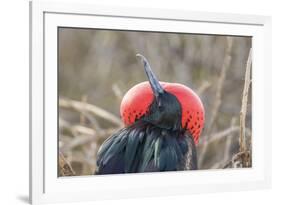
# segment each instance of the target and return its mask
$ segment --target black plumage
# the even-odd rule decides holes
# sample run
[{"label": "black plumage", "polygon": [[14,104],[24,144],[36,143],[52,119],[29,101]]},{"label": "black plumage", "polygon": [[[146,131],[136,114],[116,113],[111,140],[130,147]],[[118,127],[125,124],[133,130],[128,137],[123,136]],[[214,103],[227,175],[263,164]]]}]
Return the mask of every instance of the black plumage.
[{"label": "black plumage", "polygon": [[168,171],[172,171],[192,169],[197,169],[195,146],[192,137],[187,133],[179,132],[177,131],[165,130],[147,122],[141,120],[129,127],[121,129],[121,130],[109,138],[107,140],[101,147],[98,153],[96,174],[105,174],[128,173],[145,172]]}]

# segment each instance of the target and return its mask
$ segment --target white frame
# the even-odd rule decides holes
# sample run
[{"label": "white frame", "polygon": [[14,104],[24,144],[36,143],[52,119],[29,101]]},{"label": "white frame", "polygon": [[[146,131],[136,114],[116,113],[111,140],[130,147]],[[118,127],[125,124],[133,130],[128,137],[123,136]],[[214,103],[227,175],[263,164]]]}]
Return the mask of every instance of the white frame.
[{"label": "white frame", "polygon": [[[271,109],[265,112],[265,108],[271,106],[271,78],[271,17],[197,12],[179,11],[171,10],[107,7],[88,4],[33,2],[30,4],[31,24],[30,35],[31,39],[30,80],[30,105],[31,109],[30,120],[30,199],[33,204],[52,202],[80,201],[113,198],[133,197],[195,193],[242,190],[271,187]],[[253,122],[253,135],[257,139],[253,140],[253,168],[248,169],[177,172],[140,174],[57,178],[57,145],[54,140],[57,136],[57,131],[54,127],[54,123],[57,116],[57,63],[56,59],[57,47],[57,26],[86,27],[120,29],[162,31],[239,35],[253,36]]]}]

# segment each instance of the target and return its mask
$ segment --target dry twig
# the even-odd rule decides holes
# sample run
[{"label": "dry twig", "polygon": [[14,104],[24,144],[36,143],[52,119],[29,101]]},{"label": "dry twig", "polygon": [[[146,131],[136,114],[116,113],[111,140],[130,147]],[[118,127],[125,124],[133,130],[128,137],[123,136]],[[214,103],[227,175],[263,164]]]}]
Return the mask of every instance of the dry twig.
[{"label": "dry twig", "polygon": [[237,168],[246,167],[250,167],[252,163],[251,160],[251,153],[248,149],[247,151],[246,138],[246,125],[245,125],[247,110],[248,94],[251,81],[250,75],[251,71],[251,49],[250,49],[246,67],[245,76],[245,80],[242,98],[242,102],[240,114],[240,125],[239,146],[239,152],[233,156],[231,160],[224,165],[224,168],[232,167]]},{"label": "dry twig", "polygon": [[250,77],[251,71],[251,67],[252,57],[252,53],[251,55],[252,50],[250,49],[248,58],[246,66],[245,76],[245,80],[243,92],[241,109],[240,114],[240,128],[239,145],[240,149],[238,150],[240,151],[238,154],[240,153],[239,158],[241,160],[239,160],[242,167],[247,167],[251,166],[251,156],[250,158],[251,153],[247,150],[246,139],[246,118],[247,112],[248,94],[251,81],[251,75]]},{"label": "dry twig", "polygon": [[[213,126],[213,125],[216,120],[218,111],[221,104],[221,95],[225,79],[226,73],[229,67],[230,67],[231,57],[231,53],[233,40],[232,37],[227,37],[227,46],[225,55],[220,76],[218,80],[216,92],[215,96],[215,100],[211,114],[211,118],[210,119],[209,124],[206,130],[206,133],[211,133]],[[198,161],[199,167],[201,166],[207,150],[207,146],[206,139],[205,140],[202,136],[203,142],[203,147]]]},{"label": "dry twig", "polygon": [[110,122],[116,125],[121,126],[122,126],[122,123],[120,119],[114,115],[103,109],[94,105],[86,103],[82,103],[78,101],[67,99],[60,98],[59,101],[59,106],[63,108],[71,108],[76,110],[80,112],[87,111]]},{"label": "dry twig", "polygon": [[200,86],[196,92],[199,96],[203,94],[211,85],[211,83],[207,81],[204,81],[201,86]]},{"label": "dry twig", "polygon": [[[230,156],[230,150],[233,137],[233,136],[231,133],[227,138],[225,144],[224,156],[223,154],[224,158],[223,159],[224,162],[228,160],[229,160]],[[234,118],[232,118],[231,125],[231,127],[234,127],[236,122],[236,119]]]},{"label": "dry twig", "polygon": [[[232,126],[234,127],[230,127],[226,129],[213,134],[209,137],[208,136],[204,136],[202,137],[208,138],[210,139],[206,140],[206,144],[208,145],[212,143],[214,143],[223,139],[224,139],[224,138],[229,136],[234,137],[233,135],[235,132],[239,132],[240,131],[240,127],[238,126]],[[251,131],[247,128],[246,129],[246,134],[249,135],[250,135]],[[204,146],[204,144],[205,143],[201,142],[200,141],[198,146]]]},{"label": "dry twig", "polygon": [[71,166],[64,157],[62,153],[60,151],[59,153],[59,176],[71,176],[75,175],[75,173],[72,168]]},{"label": "dry twig", "polygon": [[[85,125],[86,124],[86,120],[85,115],[81,114],[83,113],[81,111],[80,118],[80,123],[81,125]],[[82,104],[83,103],[87,103],[87,95],[83,95],[81,99]]]},{"label": "dry twig", "polygon": [[119,86],[117,86],[119,85],[115,83],[112,85],[112,89],[114,93],[118,100],[119,101],[121,101],[124,95]]},{"label": "dry twig", "polygon": [[246,146],[246,138],[245,131],[246,133],[245,122],[246,118],[247,110],[248,94],[251,81],[250,73],[251,71],[251,49],[250,49],[246,67],[245,78],[244,88],[243,92],[241,109],[240,114],[240,136],[239,138],[240,152],[242,152],[246,151],[247,147]]},{"label": "dry twig", "polygon": [[221,104],[221,97],[224,83],[227,71],[229,69],[231,60],[231,53],[233,41],[232,37],[227,37],[227,45],[226,52],[223,63],[222,68],[219,79],[218,80],[216,92],[215,97],[215,102],[213,106],[211,116],[209,125],[207,129],[207,133],[210,133],[212,130],[213,125],[217,117],[217,114],[219,110],[219,108]]},{"label": "dry twig", "polygon": [[[225,143],[225,147],[222,161],[219,161],[216,163],[210,168],[215,169],[216,169],[224,167],[224,164],[225,166],[226,162],[228,162],[230,158],[230,154],[231,144],[233,140],[234,134],[233,136],[233,132],[229,133],[226,134],[228,135],[224,135],[226,138]],[[238,128],[237,130],[235,129],[233,129],[235,125],[236,121],[236,119],[234,118],[232,118],[231,125],[229,130],[231,130],[232,127],[232,130],[238,131],[240,127],[235,127]],[[218,139],[220,139],[219,137]]]}]

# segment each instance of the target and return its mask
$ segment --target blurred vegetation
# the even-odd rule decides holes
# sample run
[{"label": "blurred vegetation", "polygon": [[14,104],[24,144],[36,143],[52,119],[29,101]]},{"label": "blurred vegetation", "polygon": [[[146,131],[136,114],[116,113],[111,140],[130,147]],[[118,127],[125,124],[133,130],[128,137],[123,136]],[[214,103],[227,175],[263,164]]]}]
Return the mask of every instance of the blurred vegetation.
[{"label": "blurred vegetation", "polygon": [[[146,56],[158,78],[162,81],[182,83],[196,91],[200,96],[205,108],[206,121],[204,130],[199,140],[198,151],[199,169],[225,168],[234,166],[229,164],[239,152],[239,135],[240,127],[239,122],[246,64],[251,46],[251,37],[208,35],[118,31],[87,29],[59,28],[59,96],[60,100],[59,113],[59,150],[72,167],[76,175],[87,175],[92,174],[95,168],[96,152],[103,141],[122,126],[119,117],[119,108],[122,97],[126,91],[136,84],[147,80],[142,66],[135,56],[138,52]],[[246,123],[246,136],[247,150],[251,151],[251,87],[248,96]],[[242,167],[236,163],[235,167]],[[251,153],[248,158],[251,162]]]}]

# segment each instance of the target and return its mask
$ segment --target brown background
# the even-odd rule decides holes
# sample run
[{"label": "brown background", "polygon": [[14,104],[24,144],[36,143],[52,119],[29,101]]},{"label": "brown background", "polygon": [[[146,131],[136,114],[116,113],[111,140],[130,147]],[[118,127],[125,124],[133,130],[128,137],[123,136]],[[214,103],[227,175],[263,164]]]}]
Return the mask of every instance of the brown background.
[{"label": "brown background", "polygon": [[[246,65],[251,43],[251,37],[233,37],[210,35],[181,34],[142,32],[114,31],[104,30],[59,28],[59,96],[60,100],[59,115],[59,150],[71,165],[76,175],[87,175],[92,174],[95,168],[95,161],[96,153],[101,143],[113,132],[119,129],[119,108],[122,97],[127,90],[137,83],[147,80],[142,66],[135,56],[138,52],[143,54],[149,61],[155,73],[161,81],[174,82],[185,84],[197,92],[200,96],[205,108],[206,114],[205,128],[199,140],[198,151],[199,169],[223,168],[239,150],[239,117]],[[247,132],[247,144],[249,151],[251,148],[251,91],[250,89],[246,122]],[[100,114],[95,113],[100,108],[107,112]],[[89,110],[88,104],[96,105]],[[229,61],[229,66],[224,63]]]}]

